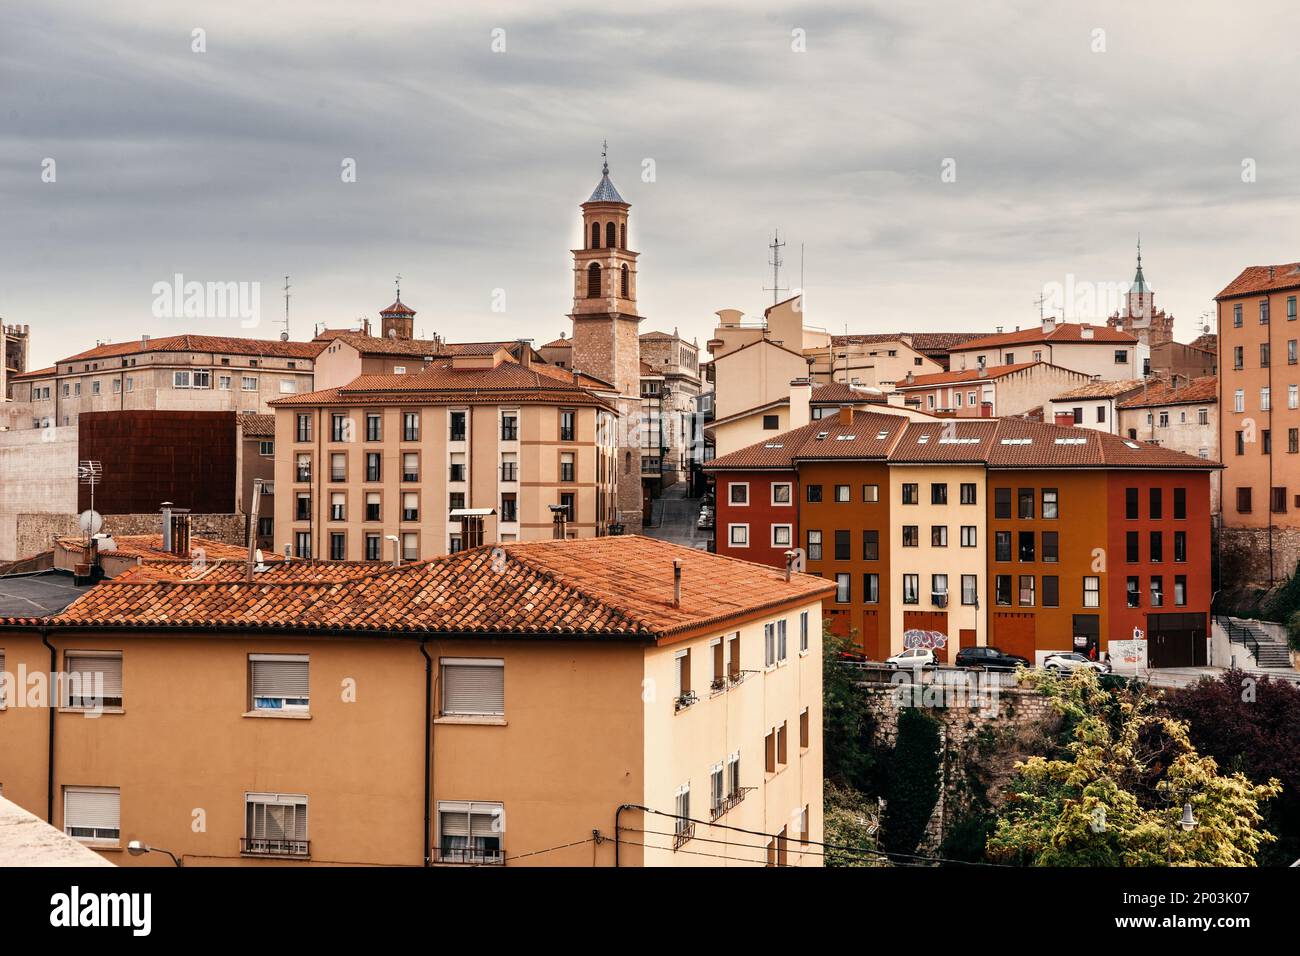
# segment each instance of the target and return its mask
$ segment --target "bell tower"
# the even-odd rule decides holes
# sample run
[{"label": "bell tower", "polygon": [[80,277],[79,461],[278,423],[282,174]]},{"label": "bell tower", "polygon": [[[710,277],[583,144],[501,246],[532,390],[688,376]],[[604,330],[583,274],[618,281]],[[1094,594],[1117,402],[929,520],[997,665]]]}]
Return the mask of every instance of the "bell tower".
[{"label": "bell tower", "polygon": [[573,305],[569,318],[573,321],[573,367],[615,385],[618,392],[628,395],[639,395],[640,358],[639,341],[639,315],[636,302],[638,253],[628,249],[628,225],[630,205],[622,198],[609,177],[609,166],[603,149],[602,176],[590,198],[582,204],[583,247],[572,250],[574,286]]}]

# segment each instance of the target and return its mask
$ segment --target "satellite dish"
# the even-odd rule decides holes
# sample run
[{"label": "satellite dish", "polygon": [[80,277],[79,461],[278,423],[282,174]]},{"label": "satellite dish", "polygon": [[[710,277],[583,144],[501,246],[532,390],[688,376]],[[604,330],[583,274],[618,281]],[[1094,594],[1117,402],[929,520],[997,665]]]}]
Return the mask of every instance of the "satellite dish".
[{"label": "satellite dish", "polygon": [[280,340],[288,342],[289,338],[289,334],[287,330],[280,333]]},{"label": "satellite dish", "polygon": [[79,526],[81,531],[92,535],[97,534],[103,526],[103,518],[98,512],[91,510],[87,510],[80,515],[79,520]]}]

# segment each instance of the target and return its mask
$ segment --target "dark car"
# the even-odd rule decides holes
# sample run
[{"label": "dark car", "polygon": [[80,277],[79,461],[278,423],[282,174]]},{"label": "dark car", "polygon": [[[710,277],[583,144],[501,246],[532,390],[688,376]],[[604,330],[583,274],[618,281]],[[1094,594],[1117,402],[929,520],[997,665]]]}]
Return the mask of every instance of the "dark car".
[{"label": "dark car", "polygon": [[1021,656],[1006,653],[999,648],[992,646],[984,647],[968,647],[960,649],[957,654],[955,663],[959,666],[966,667],[980,667],[992,670],[1013,670],[1018,666],[1030,667],[1030,663],[1027,659]]}]

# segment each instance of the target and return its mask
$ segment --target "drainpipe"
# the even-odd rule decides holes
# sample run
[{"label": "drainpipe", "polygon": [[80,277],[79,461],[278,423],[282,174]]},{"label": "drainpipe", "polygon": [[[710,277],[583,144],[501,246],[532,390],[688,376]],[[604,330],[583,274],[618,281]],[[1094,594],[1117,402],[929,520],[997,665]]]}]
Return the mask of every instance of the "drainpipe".
[{"label": "drainpipe", "polygon": [[[52,825],[53,821],[54,793],[54,776],[56,715],[57,711],[56,702],[52,696],[47,702],[49,711],[48,722],[47,779],[47,803],[46,822]],[[49,693],[54,696],[58,691],[56,680],[57,674],[57,649],[49,642],[49,628],[42,627],[40,631],[42,643],[50,650],[50,670]]]},{"label": "drainpipe", "polygon": [[425,661],[424,748],[423,829],[423,838],[422,859],[424,868],[431,867],[431,795],[432,741],[433,726],[432,719],[432,678],[433,662],[427,650],[427,638],[421,638],[420,649]]}]

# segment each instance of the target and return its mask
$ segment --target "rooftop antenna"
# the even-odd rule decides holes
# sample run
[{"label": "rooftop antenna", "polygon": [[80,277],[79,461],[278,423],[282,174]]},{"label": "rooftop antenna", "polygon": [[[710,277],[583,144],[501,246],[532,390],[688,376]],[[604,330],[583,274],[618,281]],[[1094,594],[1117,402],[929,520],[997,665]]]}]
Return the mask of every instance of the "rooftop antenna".
[{"label": "rooftop antenna", "polygon": [[289,276],[285,274],[284,294],[285,304],[284,327],[284,340],[288,341],[290,330],[290,289]]},{"label": "rooftop antenna", "polygon": [[1044,320],[1045,316],[1044,305],[1045,307],[1046,296],[1044,292],[1033,302],[1039,306],[1040,316],[1040,323]]},{"label": "rooftop antenna", "polygon": [[773,241],[768,245],[771,252],[769,263],[773,269],[773,277],[774,286],[770,289],[764,289],[764,291],[773,291],[773,305],[777,304],[780,300],[780,293],[789,289],[780,288],[779,281],[780,268],[783,264],[783,258],[780,251],[785,247],[785,243],[779,240],[779,230],[775,230]]}]

